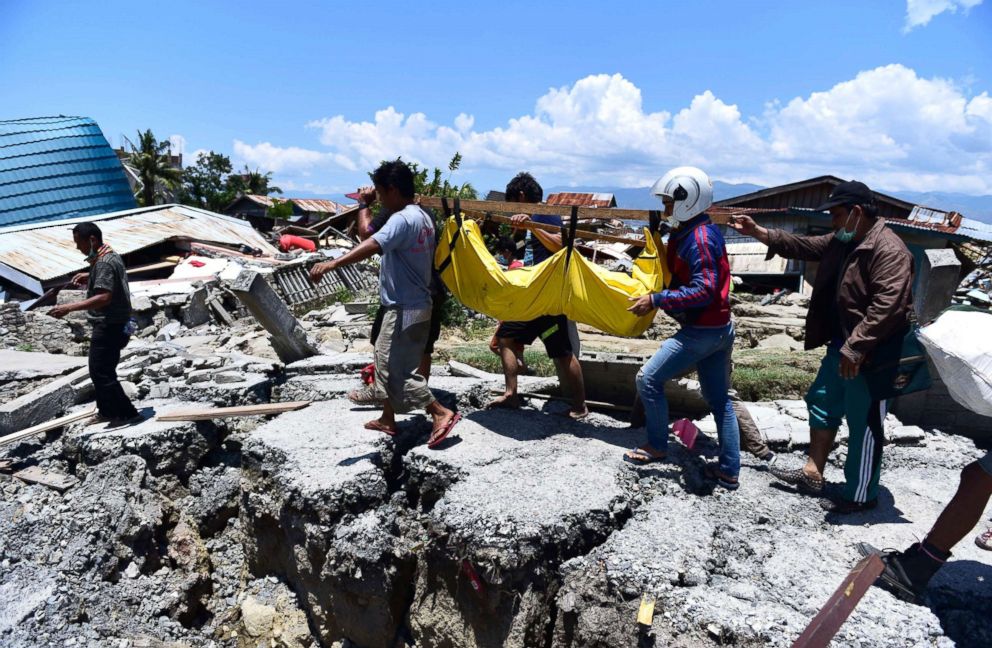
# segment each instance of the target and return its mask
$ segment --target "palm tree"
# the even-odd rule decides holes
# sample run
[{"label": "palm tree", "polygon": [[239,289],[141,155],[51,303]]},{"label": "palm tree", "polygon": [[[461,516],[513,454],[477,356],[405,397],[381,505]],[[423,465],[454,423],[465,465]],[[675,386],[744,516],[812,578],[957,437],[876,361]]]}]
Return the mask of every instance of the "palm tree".
[{"label": "palm tree", "polygon": [[156,204],[156,197],[163,196],[164,190],[174,188],[180,182],[182,170],[171,166],[171,145],[169,141],[157,141],[151,130],[147,129],[143,132],[138,131],[138,146],[134,147],[128,158],[128,164],[133,167],[137,174],[141,184],[137,197],[141,206],[150,206]]},{"label": "palm tree", "polygon": [[282,190],[276,186],[269,186],[273,176],[272,172],[261,173],[258,169],[251,171],[246,164],[243,175],[246,193],[267,196],[274,193],[283,194]]}]

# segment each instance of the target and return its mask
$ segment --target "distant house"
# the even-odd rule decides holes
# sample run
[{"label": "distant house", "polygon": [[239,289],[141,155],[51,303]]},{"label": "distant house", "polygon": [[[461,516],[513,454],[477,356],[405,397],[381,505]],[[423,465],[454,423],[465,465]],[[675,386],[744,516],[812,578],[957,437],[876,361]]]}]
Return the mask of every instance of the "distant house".
[{"label": "distant house", "polygon": [[268,214],[268,209],[274,204],[273,200],[292,202],[293,215],[288,221],[293,224],[303,226],[317,222],[344,210],[346,206],[330,200],[305,198],[285,198],[273,197],[250,194],[244,194],[237,198],[223,210],[224,214],[247,220],[257,229],[264,231],[271,230],[274,224],[273,220]]},{"label": "distant house", "polygon": [[19,224],[41,222],[100,214],[135,208],[137,204],[120,161],[94,120],[84,117],[55,116],[0,121],[0,227]]},{"label": "distant house", "polygon": [[545,203],[549,205],[589,207],[599,207],[606,208],[617,207],[617,202],[613,193],[588,193],[562,192],[548,195]]},{"label": "distant house", "polygon": [[[713,213],[745,212],[762,225],[804,235],[830,232],[830,218],[829,213],[814,211],[843,180],[827,175],[753,192],[714,203]],[[875,192],[879,213],[908,246],[919,268],[925,249],[937,249],[971,243],[992,244],[992,228],[954,212],[948,212],[916,205],[891,196]],[[727,244],[732,273],[743,277],[753,283],[770,287],[784,287],[809,294],[818,263],[786,260],[778,256],[765,260],[767,248],[753,238],[742,236],[731,228],[722,227]]]}]

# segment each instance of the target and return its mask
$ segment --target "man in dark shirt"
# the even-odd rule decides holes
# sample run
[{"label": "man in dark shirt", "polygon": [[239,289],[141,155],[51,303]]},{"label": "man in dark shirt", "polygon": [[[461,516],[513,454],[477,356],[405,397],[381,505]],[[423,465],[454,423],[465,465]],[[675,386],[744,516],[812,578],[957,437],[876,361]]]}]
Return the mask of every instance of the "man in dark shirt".
[{"label": "man in dark shirt", "polygon": [[140,416],[124,392],[118,380],[117,369],[122,350],[129,340],[130,333],[127,329],[131,315],[131,306],[125,266],[121,257],[103,242],[101,229],[94,223],[80,223],[73,228],[73,237],[77,249],[85,255],[91,269],[89,273],[79,273],[73,279],[74,284],[87,283],[87,298],[81,301],[54,307],[47,314],[58,319],[72,312],[85,310],[93,328],[89,353],[89,370],[94,387],[100,420],[107,421],[116,426],[139,421]]},{"label": "man in dark shirt", "polygon": [[[497,332],[506,387],[505,392],[491,403],[490,407],[519,407],[520,401],[517,392],[517,376],[521,367],[514,349],[533,343],[538,337],[542,340],[549,358],[553,359],[572,399],[572,406],[568,413],[571,418],[579,420],[587,416],[583,375],[577,355],[578,350],[569,333],[570,325],[566,317],[560,314],[543,316],[528,322],[503,322]],[[538,203],[543,199],[543,189],[529,173],[520,173],[509,182],[506,188],[507,202]],[[540,263],[562,248],[561,235],[535,229],[531,231],[531,250],[534,264]],[[521,213],[511,217],[514,224],[521,225],[529,221],[561,226],[561,220],[559,216],[530,215]]]}]

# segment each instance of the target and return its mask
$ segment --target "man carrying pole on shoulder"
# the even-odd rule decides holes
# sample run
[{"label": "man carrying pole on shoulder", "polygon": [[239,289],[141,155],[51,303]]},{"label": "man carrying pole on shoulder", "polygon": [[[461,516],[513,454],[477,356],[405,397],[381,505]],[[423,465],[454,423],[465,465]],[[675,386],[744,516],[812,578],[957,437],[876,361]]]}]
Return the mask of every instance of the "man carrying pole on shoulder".
[{"label": "man carrying pole on shoulder", "polygon": [[444,440],[461,417],[438,402],[428,388],[426,378],[417,372],[429,337],[432,302],[430,287],[435,246],[434,220],[415,203],[413,173],[401,160],[383,163],[372,175],[376,196],[389,216],[381,228],[350,251],[337,259],[317,264],[311,268],[310,279],[315,282],[332,269],[365,260],[376,254],[382,254],[380,270],[380,302],[384,311],[382,327],[375,344],[375,385],[384,404],[381,417],[368,422],[364,427],[393,436],[397,433],[395,414],[424,408],[434,420],[428,447],[435,448]]}]

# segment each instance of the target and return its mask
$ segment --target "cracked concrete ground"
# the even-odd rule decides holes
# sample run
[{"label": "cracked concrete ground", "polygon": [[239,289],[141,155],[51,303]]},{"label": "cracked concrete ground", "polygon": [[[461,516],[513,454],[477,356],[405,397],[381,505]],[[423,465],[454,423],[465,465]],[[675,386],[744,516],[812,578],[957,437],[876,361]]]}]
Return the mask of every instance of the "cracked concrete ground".
[{"label": "cracked concrete ground", "polygon": [[[14,646],[218,646],[498,647],[790,645],[856,561],[854,541],[901,548],[925,533],[956,487],[958,471],[980,453],[968,439],[938,433],[904,434],[885,448],[880,508],[845,519],[827,519],[815,501],[774,485],[764,464],[745,455],[739,492],[714,491],[701,477],[702,462],[716,451],[712,440],[701,439],[694,454],[673,440],[668,462],[639,468],[621,462],[622,452],[642,441],[643,430],[630,430],[625,422],[596,412],[580,424],[561,416],[566,404],[532,400],[520,411],[479,409],[491,398],[491,378],[431,377],[439,398],[466,415],[439,450],[425,448],[431,422],[423,415],[402,416],[396,438],[361,428],[377,412],[353,406],[343,398],[368,356],[341,353],[262,374],[253,366],[193,355],[176,364],[163,356],[134,370],[138,382],[181,383],[197,371],[257,373],[261,388],[214,386],[208,400],[250,402],[269,391],[276,400],[320,396],[310,407],[261,420],[142,424],[114,432],[84,423],[4,449],[6,457],[73,474],[81,483],[63,493],[0,475],[0,644]],[[966,540],[930,588],[928,607],[910,605],[872,588],[839,633],[835,646],[992,646],[992,558]],[[776,450],[800,462],[804,445],[802,413],[796,402],[764,403],[756,416]],[[656,600],[653,625],[647,630],[634,623],[643,596]],[[139,402],[160,412],[193,405],[170,399]],[[843,444],[834,455],[828,477],[840,479]]]}]

